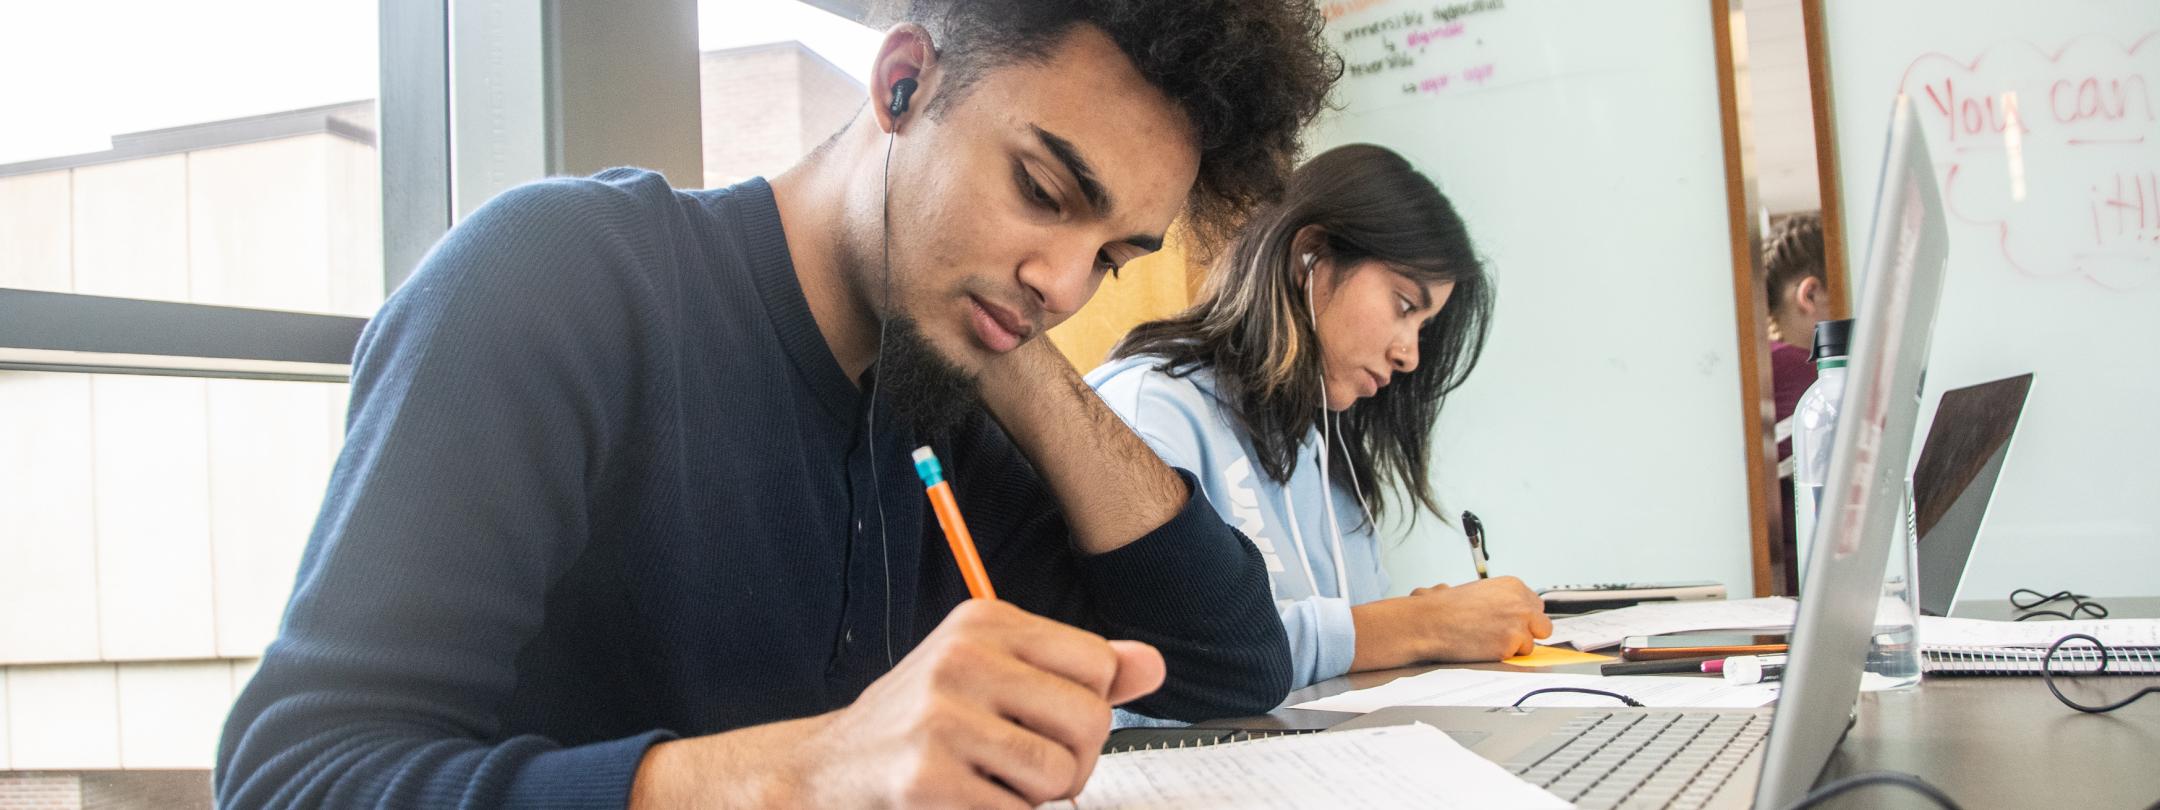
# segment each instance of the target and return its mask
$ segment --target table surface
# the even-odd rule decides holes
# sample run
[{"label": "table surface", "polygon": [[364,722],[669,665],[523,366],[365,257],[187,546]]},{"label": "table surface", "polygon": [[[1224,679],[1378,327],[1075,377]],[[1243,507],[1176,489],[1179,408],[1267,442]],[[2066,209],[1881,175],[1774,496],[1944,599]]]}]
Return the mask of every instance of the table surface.
[{"label": "table surface", "polygon": [[[1861,694],[1855,721],[1827,764],[1818,784],[1869,770],[1912,773],[1942,789],[1966,809],[2069,807],[2132,810],[2160,807],[2160,694],[2106,715],[2088,715],[2059,704],[2038,677],[1927,676],[1918,689]],[[1440,667],[1422,666],[1345,675],[1292,692],[1285,706],[1377,685]],[[1208,722],[1201,726],[1249,728],[1323,728],[1355,715],[1285,708],[1263,716]],[[1855,792],[1824,807],[1933,807],[1910,791],[1880,787]],[[2115,617],[2160,617],[2160,597],[2101,599]],[[1952,615],[1977,618],[2010,618],[2010,606],[1999,601],[1958,604]],[[1494,663],[1457,666],[1501,671],[1598,672],[1594,663],[1531,670]],[[2122,676],[2121,694],[2160,682],[2160,677]]]}]

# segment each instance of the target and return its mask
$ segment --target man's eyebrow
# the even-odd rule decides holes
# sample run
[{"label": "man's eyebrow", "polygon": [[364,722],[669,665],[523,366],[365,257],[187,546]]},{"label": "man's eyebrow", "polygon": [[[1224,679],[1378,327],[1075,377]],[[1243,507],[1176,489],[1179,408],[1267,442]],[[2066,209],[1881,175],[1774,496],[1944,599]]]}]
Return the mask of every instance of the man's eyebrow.
[{"label": "man's eyebrow", "polygon": [[[1114,209],[1114,200],[1097,179],[1090,165],[1071,142],[1032,124],[1030,128],[1044,147],[1058,159],[1075,179],[1097,216],[1108,218]],[[1151,253],[1161,251],[1164,239],[1161,235],[1132,234],[1120,240]]]},{"label": "man's eyebrow", "polygon": [[1108,217],[1114,208],[1114,201],[1097,179],[1089,163],[1068,140],[1031,124],[1030,128],[1044,147],[1054,155],[1075,178],[1082,192],[1099,216]]}]

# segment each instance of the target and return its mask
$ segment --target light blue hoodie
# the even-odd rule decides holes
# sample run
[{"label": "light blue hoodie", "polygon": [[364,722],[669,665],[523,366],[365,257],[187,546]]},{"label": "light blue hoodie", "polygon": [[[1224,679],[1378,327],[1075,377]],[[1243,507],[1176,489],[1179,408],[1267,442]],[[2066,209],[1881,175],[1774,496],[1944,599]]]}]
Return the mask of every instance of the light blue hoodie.
[{"label": "light blue hoodie", "polygon": [[[1289,485],[1277,485],[1254,460],[1249,438],[1216,394],[1213,370],[1203,367],[1177,377],[1155,370],[1163,358],[1141,355],[1109,362],[1085,376],[1101,397],[1169,465],[1192,471],[1221,517],[1253,542],[1265,559],[1293,659],[1293,687],[1301,687],[1347,673],[1354,657],[1356,637],[1350,607],[1384,597],[1390,583],[1380,564],[1378,543],[1355,494],[1322,484],[1318,453],[1322,433],[1316,428],[1305,438]],[[1337,579],[1338,539],[1343,576]]]}]

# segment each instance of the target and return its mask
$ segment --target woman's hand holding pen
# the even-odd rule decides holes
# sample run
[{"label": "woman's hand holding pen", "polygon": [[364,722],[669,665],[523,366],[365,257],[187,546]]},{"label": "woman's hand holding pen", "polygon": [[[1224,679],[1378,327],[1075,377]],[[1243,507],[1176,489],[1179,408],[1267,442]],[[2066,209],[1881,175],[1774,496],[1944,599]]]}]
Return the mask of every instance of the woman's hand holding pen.
[{"label": "woman's hand holding pen", "polygon": [[1517,578],[1504,576],[1453,586],[1443,584],[1416,589],[1408,596],[1382,600],[1351,608],[1357,637],[1352,669],[1356,671],[1390,668],[1425,662],[1467,662],[1494,661],[1532,651],[1535,639],[1549,636],[1554,628],[1543,612],[1543,601]]}]

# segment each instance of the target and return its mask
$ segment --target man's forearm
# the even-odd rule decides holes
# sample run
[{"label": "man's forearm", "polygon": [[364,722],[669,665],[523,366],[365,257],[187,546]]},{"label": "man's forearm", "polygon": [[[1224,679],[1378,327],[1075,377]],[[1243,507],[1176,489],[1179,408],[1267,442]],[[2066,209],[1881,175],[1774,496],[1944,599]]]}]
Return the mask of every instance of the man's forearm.
[{"label": "man's forearm", "polygon": [[1012,440],[1029,459],[1062,505],[1076,544],[1087,554],[1100,554],[1120,548],[1168,522],[1191,497],[1185,484],[1087,385],[1084,380],[1047,340],[1034,340],[987,368],[981,384],[985,403]]},{"label": "man's forearm", "polygon": [[706,737],[663,742],[648,749],[637,770],[628,802],[628,810],[688,807],[774,807],[803,805],[808,799],[806,787],[784,760],[807,742],[813,742],[826,717],[820,716],[749,727]]}]

